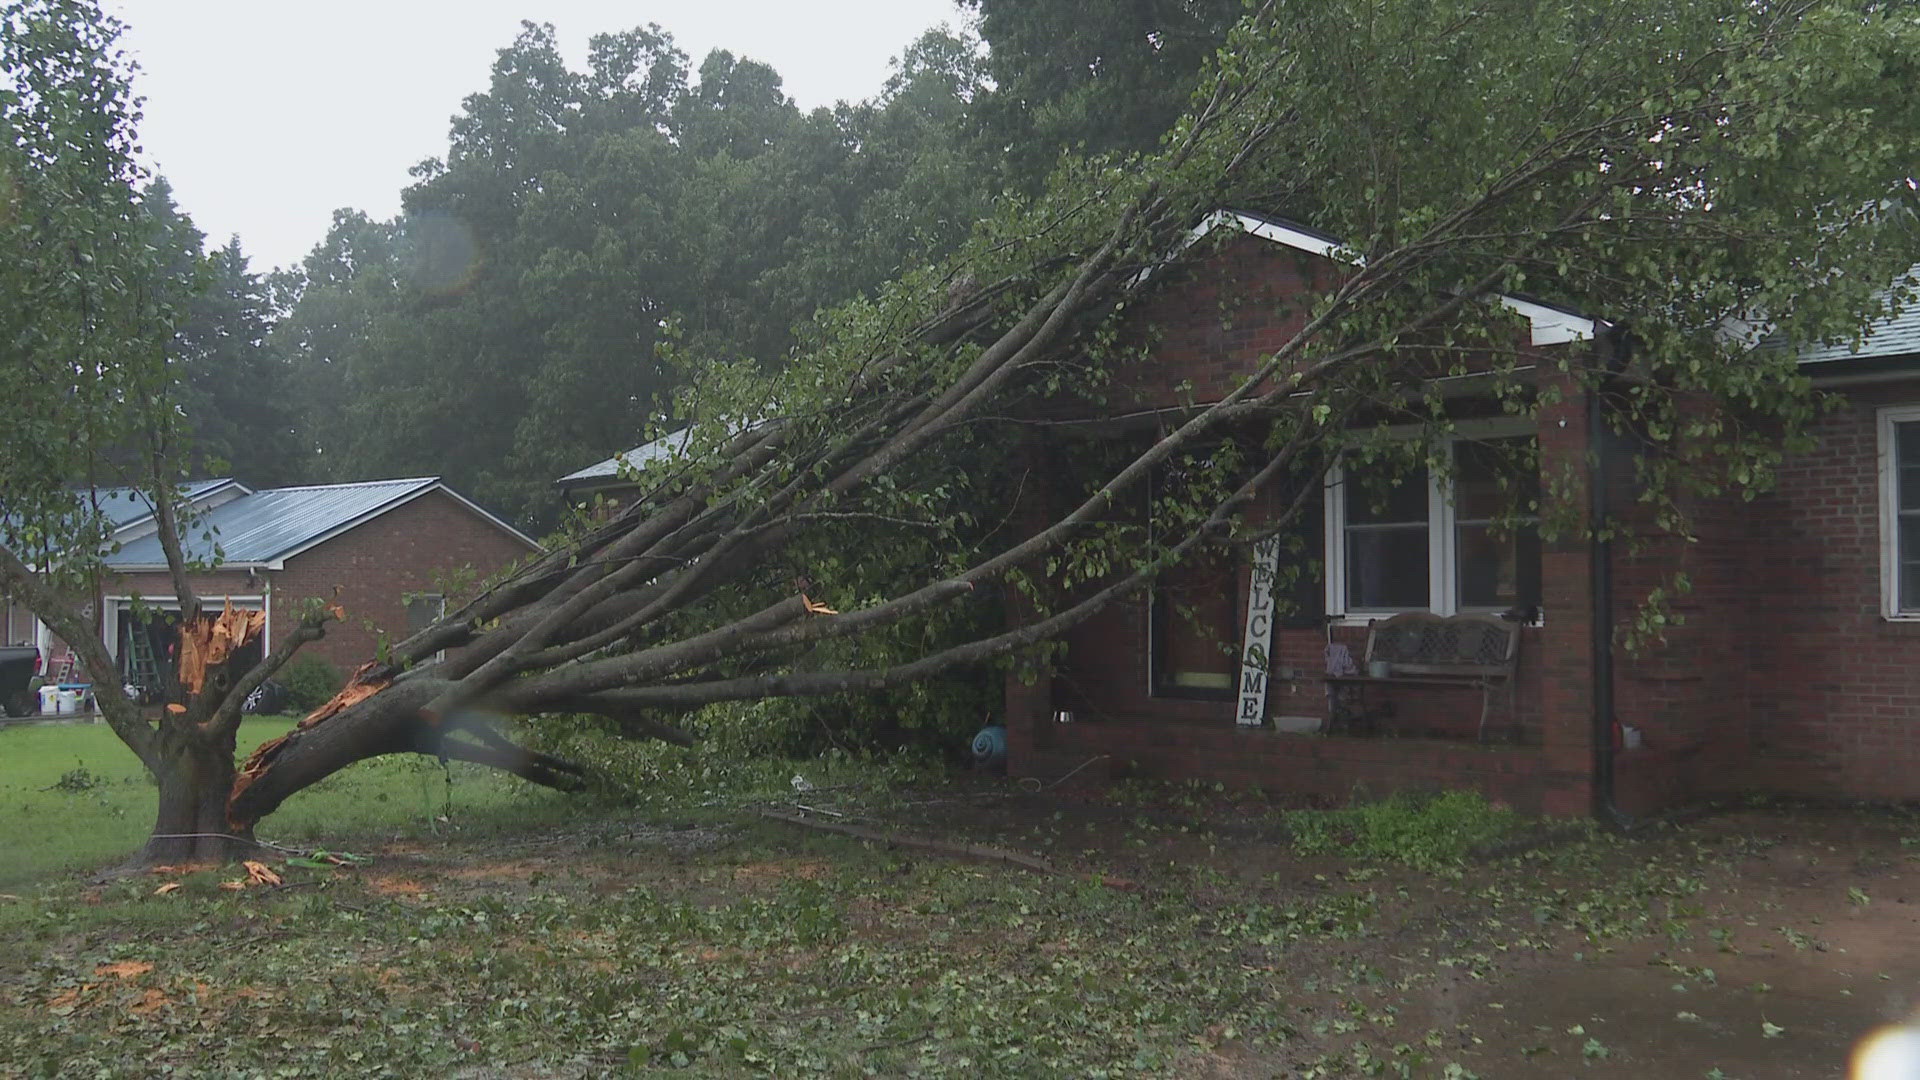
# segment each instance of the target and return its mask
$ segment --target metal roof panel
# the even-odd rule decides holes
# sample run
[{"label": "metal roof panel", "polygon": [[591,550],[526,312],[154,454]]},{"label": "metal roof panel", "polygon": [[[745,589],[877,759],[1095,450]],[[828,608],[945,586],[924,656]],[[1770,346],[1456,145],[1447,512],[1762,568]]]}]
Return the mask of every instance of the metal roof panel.
[{"label": "metal roof panel", "polygon": [[[397,501],[406,499],[438,484],[438,477],[428,477],[261,490],[220,506],[188,523],[181,538],[184,554],[192,561],[212,561],[216,542],[224,564],[266,564],[326,534]],[[133,540],[105,560],[108,566],[125,568],[163,565],[166,558],[156,535]]]}]

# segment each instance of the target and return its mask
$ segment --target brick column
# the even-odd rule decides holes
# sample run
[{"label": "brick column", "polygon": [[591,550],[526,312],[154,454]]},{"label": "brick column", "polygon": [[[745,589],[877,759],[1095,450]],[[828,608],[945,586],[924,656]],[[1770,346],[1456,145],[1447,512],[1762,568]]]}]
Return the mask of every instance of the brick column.
[{"label": "brick column", "polygon": [[[1545,623],[1539,635],[1542,729],[1545,770],[1541,809],[1552,816],[1587,816],[1594,808],[1592,728],[1593,690],[1591,560],[1588,538],[1577,530],[1545,545],[1542,556],[1542,603]],[[1573,502],[1580,524],[1588,519],[1588,440],[1585,392],[1573,377],[1553,371],[1542,378],[1542,393],[1558,392],[1559,400],[1539,409],[1537,434],[1544,486],[1558,488],[1561,478],[1570,474],[1578,479],[1562,494]]]}]

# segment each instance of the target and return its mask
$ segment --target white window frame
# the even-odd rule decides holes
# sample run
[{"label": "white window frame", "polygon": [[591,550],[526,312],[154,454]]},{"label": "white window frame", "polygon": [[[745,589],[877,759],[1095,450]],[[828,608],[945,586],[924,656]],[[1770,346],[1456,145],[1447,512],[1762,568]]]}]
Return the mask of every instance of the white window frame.
[{"label": "white window frame", "polygon": [[[1348,609],[1346,601],[1348,594],[1347,568],[1345,473],[1339,462],[1327,472],[1325,487],[1325,612],[1340,625],[1359,625],[1411,611],[1427,611],[1444,616],[1460,613],[1497,613],[1504,608],[1459,606],[1457,569],[1457,517],[1451,496],[1451,479],[1427,470],[1429,603],[1425,608]],[[1445,438],[1449,450],[1459,442],[1519,437],[1537,437],[1537,429],[1529,420],[1517,419],[1462,422]],[[1411,439],[1420,437],[1420,428],[1407,428],[1397,433]]]},{"label": "white window frame", "polygon": [[1920,606],[1901,610],[1899,592],[1899,484],[1896,429],[1897,424],[1920,422],[1920,405],[1881,407],[1877,412],[1877,470],[1879,497],[1881,584],[1881,616],[1887,621],[1920,622]]}]

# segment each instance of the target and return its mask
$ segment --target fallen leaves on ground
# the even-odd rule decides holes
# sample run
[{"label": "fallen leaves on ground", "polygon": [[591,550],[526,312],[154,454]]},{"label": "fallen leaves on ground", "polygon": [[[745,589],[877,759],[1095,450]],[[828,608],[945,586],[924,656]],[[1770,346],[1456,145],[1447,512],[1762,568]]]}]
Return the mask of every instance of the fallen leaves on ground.
[{"label": "fallen leaves on ground", "polygon": [[265,864],[254,860],[247,860],[242,863],[248,874],[248,883],[275,886],[283,884],[283,880],[281,876]]},{"label": "fallen leaves on ground", "polygon": [[161,885],[154,890],[154,895],[168,895],[178,890],[182,887],[180,882],[169,882]]}]

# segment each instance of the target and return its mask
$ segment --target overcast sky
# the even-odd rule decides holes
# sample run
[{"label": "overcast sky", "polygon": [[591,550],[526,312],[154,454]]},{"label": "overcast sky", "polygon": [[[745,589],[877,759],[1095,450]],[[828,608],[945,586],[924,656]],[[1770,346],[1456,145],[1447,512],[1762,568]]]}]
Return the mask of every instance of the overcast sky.
[{"label": "overcast sky", "polygon": [[106,0],[130,26],[124,42],[142,68],[135,87],[147,100],[140,133],[151,162],[174,184],[178,201],[217,245],[237,232],[257,271],[296,261],[323,237],[333,209],[350,205],[382,218],[396,213],[409,166],[445,151],[448,122],[466,95],[484,88],[496,51],[511,42],[522,18],[553,23],[572,67],[583,67],[588,36],[654,22],[670,32],[695,65],[716,46],[768,63],[784,77],[786,91],[804,108],[864,98],[880,89],[892,58],[931,25],[965,21],[951,0],[537,0]]}]

